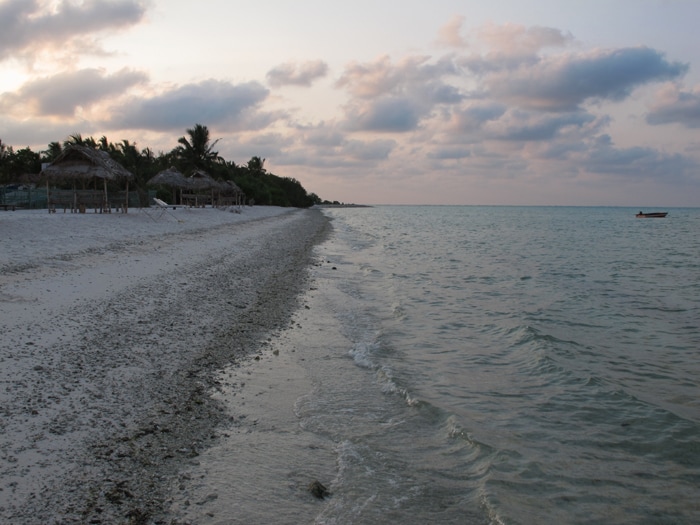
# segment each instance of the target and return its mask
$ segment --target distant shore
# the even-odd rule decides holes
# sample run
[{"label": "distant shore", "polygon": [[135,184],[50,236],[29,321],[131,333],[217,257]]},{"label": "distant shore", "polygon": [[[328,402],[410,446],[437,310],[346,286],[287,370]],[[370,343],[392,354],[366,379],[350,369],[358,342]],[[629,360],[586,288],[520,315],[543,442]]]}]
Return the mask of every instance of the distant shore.
[{"label": "distant shore", "polygon": [[311,261],[312,247],[324,237],[329,223],[320,211],[256,207],[233,213],[212,209],[176,210],[155,218],[134,209],[127,214],[49,214],[44,211],[21,211],[0,214],[3,237],[0,241],[0,364],[2,423],[0,442],[0,521],[7,523],[146,523],[167,517],[168,495],[181,468],[211,443],[226,412],[209,394],[215,383],[214,372],[234,361],[256,352],[265,333],[288,322],[299,292],[305,288],[305,269]]},{"label": "distant shore", "polygon": [[358,204],[318,204],[313,206],[316,208],[368,208],[373,206],[368,205]]}]

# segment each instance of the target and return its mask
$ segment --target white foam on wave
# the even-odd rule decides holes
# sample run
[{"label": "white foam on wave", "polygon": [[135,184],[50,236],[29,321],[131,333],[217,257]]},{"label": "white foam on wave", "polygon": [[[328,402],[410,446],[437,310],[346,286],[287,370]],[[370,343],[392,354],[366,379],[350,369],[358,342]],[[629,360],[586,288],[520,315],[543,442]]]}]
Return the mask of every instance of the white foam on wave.
[{"label": "white foam on wave", "polygon": [[407,389],[398,385],[394,379],[392,370],[389,367],[383,366],[378,368],[377,373],[377,377],[382,387],[382,391],[387,394],[396,394],[403,398],[408,406],[416,406],[421,402],[416,398]]},{"label": "white foam on wave", "polygon": [[376,364],[373,362],[372,357],[373,352],[377,350],[378,344],[377,342],[359,342],[354,344],[348,352],[358,366],[368,369],[372,369],[376,368]]},{"label": "white foam on wave", "polygon": [[376,360],[376,353],[381,350],[381,343],[376,340],[372,341],[362,341],[354,344],[348,353],[353,359],[356,365],[362,368],[375,371],[377,380],[383,393],[398,395],[403,398],[408,406],[418,406],[419,400],[415,397],[405,388],[399,385],[394,379],[393,372],[391,368],[385,365],[380,365]]}]

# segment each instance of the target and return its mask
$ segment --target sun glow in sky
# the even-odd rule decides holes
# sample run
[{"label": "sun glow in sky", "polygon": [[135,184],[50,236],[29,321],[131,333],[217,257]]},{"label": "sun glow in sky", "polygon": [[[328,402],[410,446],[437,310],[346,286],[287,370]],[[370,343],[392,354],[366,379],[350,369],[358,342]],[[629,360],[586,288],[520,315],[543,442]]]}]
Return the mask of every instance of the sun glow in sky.
[{"label": "sun glow in sky", "polygon": [[306,189],[332,201],[374,203],[700,206],[700,31],[700,3],[695,0],[436,0],[432,1],[362,0],[341,3],[318,0],[199,0],[0,0],[0,140],[16,149],[29,146],[38,151],[73,134],[136,142],[139,147],[168,152],[195,123],[208,125],[220,155],[239,164],[260,155],[272,173],[299,179]]}]

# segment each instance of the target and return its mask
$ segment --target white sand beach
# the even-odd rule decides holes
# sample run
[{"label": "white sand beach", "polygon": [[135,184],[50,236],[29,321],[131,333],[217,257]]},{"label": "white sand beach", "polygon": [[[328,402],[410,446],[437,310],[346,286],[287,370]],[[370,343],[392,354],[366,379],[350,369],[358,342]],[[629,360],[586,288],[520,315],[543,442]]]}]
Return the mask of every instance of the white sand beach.
[{"label": "white sand beach", "polygon": [[324,236],[328,222],[320,211],[250,206],[238,214],[216,209],[176,209],[163,214],[158,220],[137,209],[125,214],[48,214],[46,210],[0,212],[0,523],[151,523],[167,508],[168,481],[176,476],[183,459],[195,456],[215,437],[213,430],[225,413],[209,393],[217,369],[256,351],[264,333],[287,322],[299,292],[304,288],[305,269],[311,260],[311,248]]}]

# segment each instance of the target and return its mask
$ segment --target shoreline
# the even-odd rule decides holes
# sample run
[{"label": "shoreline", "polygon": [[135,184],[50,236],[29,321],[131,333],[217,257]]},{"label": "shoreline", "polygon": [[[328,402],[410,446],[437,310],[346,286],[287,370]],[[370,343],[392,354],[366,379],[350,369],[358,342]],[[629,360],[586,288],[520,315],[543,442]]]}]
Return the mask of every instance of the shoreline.
[{"label": "shoreline", "polygon": [[312,207],[318,209],[324,209],[324,208],[328,209],[351,208],[369,208],[373,207],[372,205],[358,204],[317,204]]},{"label": "shoreline", "polygon": [[[228,417],[220,402],[210,396],[219,369],[260,351],[264,334],[288,324],[305,284],[313,247],[324,238],[330,224],[320,211],[269,209],[244,212],[237,217],[218,210],[176,211],[185,222],[156,222],[144,217],[86,216],[61,218],[65,236],[56,238],[56,218],[38,220],[37,240],[19,239],[10,226],[2,245],[16,243],[13,262],[0,258],[0,304],[3,338],[0,343],[3,413],[0,447],[0,518],[13,523],[147,523],[165,519],[168,513],[168,494],[184,467],[217,440],[217,429]],[[70,231],[69,222],[86,227]],[[129,226],[116,229],[115,219]]]}]

